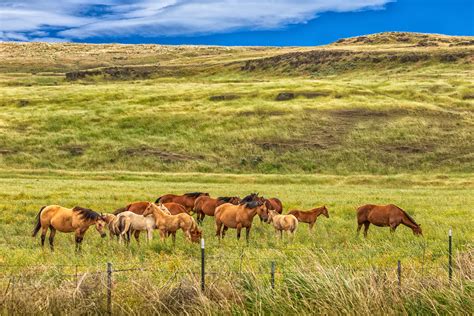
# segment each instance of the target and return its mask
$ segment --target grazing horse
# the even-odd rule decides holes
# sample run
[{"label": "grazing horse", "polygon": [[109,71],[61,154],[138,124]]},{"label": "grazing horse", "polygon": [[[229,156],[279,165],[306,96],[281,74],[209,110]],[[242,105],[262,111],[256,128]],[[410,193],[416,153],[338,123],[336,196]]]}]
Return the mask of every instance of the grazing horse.
[{"label": "grazing horse", "polygon": [[49,205],[41,208],[36,218],[36,223],[31,236],[35,237],[41,228],[42,231],[41,236],[41,245],[44,246],[46,235],[48,228],[51,230],[49,237],[49,241],[51,250],[54,250],[54,239],[56,231],[67,233],[71,232],[75,233],[76,250],[80,250],[80,246],[86,232],[90,226],[95,225],[97,231],[100,233],[101,237],[107,236],[103,230],[106,224],[105,220],[103,216],[91,210],[77,206],[72,209],[65,208],[58,205]]},{"label": "grazing horse", "polygon": [[216,235],[220,238],[224,238],[226,230],[229,228],[237,229],[237,239],[240,239],[241,229],[246,227],[246,240],[248,241],[253,219],[257,214],[261,216],[266,221],[268,217],[268,211],[264,202],[255,193],[252,197],[248,196],[246,197],[237,205],[226,203],[216,208],[215,214],[216,230]]},{"label": "grazing horse", "polygon": [[209,193],[199,192],[192,192],[190,193],[186,193],[182,195],[167,194],[159,197],[155,202],[156,204],[160,203],[164,203],[173,202],[183,205],[189,212],[193,210],[194,205],[197,198],[201,196],[209,196]]},{"label": "grazing horse", "polygon": [[215,211],[216,207],[217,207],[225,203],[230,203],[235,205],[240,202],[240,197],[218,197],[216,200],[208,196],[201,196],[195,200],[195,204],[193,210],[197,215],[197,220],[199,224],[202,224],[203,220],[206,216],[214,216]]},{"label": "grazing horse", "polygon": [[[122,208],[115,210],[113,214],[117,215],[123,212],[128,211],[132,212],[139,215],[143,215],[144,212],[151,202],[143,201],[139,201],[141,202],[134,202]],[[186,211],[182,205],[175,203],[166,203],[169,204],[173,204],[171,207],[174,209],[172,210],[177,212],[175,213],[179,213],[178,209],[179,210],[183,210],[184,209],[186,213]],[[171,214],[170,210],[165,210],[170,214]]]},{"label": "grazing horse", "polygon": [[128,243],[132,232],[138,244],[139,242],[139,236],[141,231],[147,231],[147,241],[149,242],[153,237],[153,231],[155,227],[155,219],[151,216],[147,216],[139,215],[133,212],[129,211],[125,211],[117,215],[121,230],[120,235],[120,240],[125,236]]},{"label": "grazing horse", "polygon": [[359,207],[357,210],[357,220],[358,224],[357,233],[358,235],[363,224],[364,226],[364,237],[367,237],[367,232],[371,223],[380,227],[385,227],[389,226],[392,233],[395,232],[396,228],[401,224],[411,228],[415,236],[416,235],[422,235],[421,225],[417,224],[413,218],[406,212],[397,206],[392,204],[386,205],[376,205],[368,204]]},{"label": "grazing horse", "polygon": [[106,225],[109,231],[110,238],[113,239],[115,235],[118,239],[120,237],[120,233],[121,233],[117,216],[113,214],[104,214],[103,216],[106,223]]},{"label": "grazing horse", "polygon": [[291,210],[288,214],[295,216],[298,220],[300,222],[309,223],[309,229],[311,232],[316,221],[318,216],[323,215],[327,218],[329,218],[329,214],[327,209],[325,205],[321,207],[312,209],[308,211],[295,210]]},{"label": "grazing horse", "polygon": [[283,235],[283,231],[286,231],[293,236],[298,227],[298,219],[293,215],[279,215],[275,210],[271,210],[269,211],[268,222],[273,225],[277,233],[280,232],[280,236],[282,239]]},{"label": "grazing horse", "polygon": [[188,214],[182,213],[175,215],[171,215],[166,213],[167,209],[161,204],[157,206],[156,204],[150,203],[143,214],[145,216],[152,214],[154,217],[156,229],[160,230],[160,236],[162,241],[169,235],[171,234],[173,239],[173,243],[175,243],[176,231],[181,229],[189,241],[198,242],[202,234],[201,230],[198,228],[196,223],[193,217]]}]

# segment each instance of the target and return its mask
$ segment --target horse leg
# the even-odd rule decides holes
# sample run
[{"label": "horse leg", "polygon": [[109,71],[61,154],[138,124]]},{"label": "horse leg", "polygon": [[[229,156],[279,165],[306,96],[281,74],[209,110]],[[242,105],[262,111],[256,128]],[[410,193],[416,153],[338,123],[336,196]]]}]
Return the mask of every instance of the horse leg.
[{"label": "horse leg", "polygon": [[165,240],[166,234],[165,230],[161,229],[160,230],[160,239],[163,243]]},{"label": "horse leg", "polygon": [[81,252],[81,244],[83,240],[83,234],[81,233],[77,234],[77,232],[75,237],[76,247],[76,252]]},{"label": "horse leg", "polygon": [[312,234],[313,230],[313,226],[315,225],[315,222],[313,222],[309,224],[309,230]]},{"label": "horse leg", "polygon": [[56,229],[51,226],[50,225],[50,229],[49,242],[51,251],[54,251],[54,247],[53,242],[54,244],[54,239],[56,231]]},{"label": "horse leg", "polygon": [[137,230],[134,232],[134,236],[137,242],[138,245],[140,243],[139,234],[140,236],[140,232],[141,231]]},{"label": "horse leg", "polygon": [[218,221],[216,221],[216,236],[219,237],[220,240],[223,236],[221,234],[222,222]]},{"label": "horse leg", "polygon": [[48,226],[44,226],[46,227],[42,227],[41,240],[41,246],[44,247],[44,245],[45,241],[48,228]]},{"label": "horse leg", "polygon": [[147,242],[150,242],[153,238],[153,229],[148,229],[147,232]]},{"label": "horse leg", "polygon": [[247,245],[249,241],[249,237],[251,226],[247,227],[246,228],[246,237]]},{"label": "horse leg", "polygon": [[172,238],[173,246],[175,246],[176,240],[176,231],[171,233]]},{"label": "horse leg", "polygon": [[282,241],[283,237],[283,231],[281,230],[279,230],[280,234],[280,238]]},{"label": "horse leg", "polygon": [[360,231],[362,227],[363,223],[358,223],[357,232],[357,236],[359,236]]},{"label": "horse leg", "polygon": [[367,233],[369,228],[370,222],[364,222],[364,235],[365,239],[367,237]]},{"label": "horse leg", "polygon": [[237,239],[240,240],[241,232],[242,227],[241,224],[238,224],[237,227]]},{"label": "horse leg", "polygon": [[224,226],[222,230],[222,237],[223,239],[225,235],[227,230],[228,230],[228,227],[226,226]]}]

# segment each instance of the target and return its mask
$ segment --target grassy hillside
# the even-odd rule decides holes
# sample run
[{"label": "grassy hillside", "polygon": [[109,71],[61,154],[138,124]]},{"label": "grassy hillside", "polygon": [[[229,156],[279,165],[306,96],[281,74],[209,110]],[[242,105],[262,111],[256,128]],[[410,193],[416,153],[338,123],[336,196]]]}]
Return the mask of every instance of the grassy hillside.
[{"label": "grassy hillside", "polygon": [[390,33],[340,41],[328,46],[308,48],[244,48],[140,45],[26,44],[0,43],[0,162],[3,168],[50,168],[55,169],[165,171],[296,173],[348,173],[469,172],[474,171],[474,122],[473,118],[474,90],[473,46],[470,38]]}]

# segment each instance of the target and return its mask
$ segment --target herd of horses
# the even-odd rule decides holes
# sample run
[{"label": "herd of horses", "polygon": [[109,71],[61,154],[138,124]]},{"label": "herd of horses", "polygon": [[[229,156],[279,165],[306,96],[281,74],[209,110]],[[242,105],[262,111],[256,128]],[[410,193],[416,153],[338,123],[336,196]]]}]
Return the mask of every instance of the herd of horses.
[{"label": "herd of horses", "polygon": [[[102,214],[89,209],[77,206],[71,209],[56,205],[42,206],[37,216],[32,236],[35,237],[41,229],[41,245],[44,246],[47,233],[50,229],[49,241],[50,247],[54,251],[54,238],[57,231],[66,233],[75,232],[76,249],[79,249],[87,229],[93,225],[103,238],[107,235],[104,230],[108,229],[110,237],[129,243],[132,234],[139,243],[140,232],[146,232],[147,240],[153,239],[153,230],[158,230],[162,241],[171,236],[174,244],[177,231],[181,230],[190,242],[198,242],[202,237],[202,222],[206,216],[215,217],[216,236],[222,239],[229,228],[236,229],[237,233],[237,239],[240,239],[242,228],[246,233],[246,240],[248,241],[254,217],[258,216],[262,222],[266,222],[272,225],[282,238],[285,231],[292,238],[300,223],[307,223],[311,232],[317,219],[321,215],[329,218],[328,209],[324,206],[305,211],[301,210],[290,210],[287,214],[283,214],[283,204],[278,198],[265,198],[253,192],[242,199],[236,196],[212,198],[208,193],[198,192],[194,192],[181,195],[169,194],[161,196],[154,202],[134,202],[111,213]],[[370,224],[382,227],[389,227],[393,233],[400,224],[410,227],[415,235],[422,235],[421,228],[409,214],[394,204],[384,205],[366,204],[357,208],[357,234],[364,225],[364,236],[366,236]],[[196,214],[197,220],[193,218],[192,214]]]}]

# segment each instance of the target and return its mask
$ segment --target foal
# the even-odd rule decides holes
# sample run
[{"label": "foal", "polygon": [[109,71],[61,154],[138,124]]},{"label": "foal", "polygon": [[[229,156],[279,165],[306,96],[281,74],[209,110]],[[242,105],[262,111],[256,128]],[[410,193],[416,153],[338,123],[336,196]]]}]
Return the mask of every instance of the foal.
[{"label": "foal", "polygon": [[318,216],[323,215],[327,218],[329,218],[329,214],[327,209],[325,205],[321,207],[312,209],[312,210],[307,211],[293,210],[289,212],[290,215],[294,215],[300,222],[309,223],[309,229],[311,232],[316,221]]},{"label": "foal", "polygon": [[293,215],[279,215],[276,211],[272,210],[269,211],[268,222],[273,225],[277,233],[280,232],[280,238],[284,237],[283,236],[283,231],[286,231],[293,237],[296,230],[297,230],[298,226],[298,222],[297,218]]},{"label": "foal", "polygon": [[120,224],[121,231],[120,234],[121,241],[125,235],[127,242],[129,242],[132,231],[138,244],[139,242],[139,235],[141,231],[147,231],[147,241],[151,241],[153,237],[153,231],[155,227],[155,219],[151,216],[146,216],[138,215],[130,211],[125,211],[117,215],[117,218]]}]

